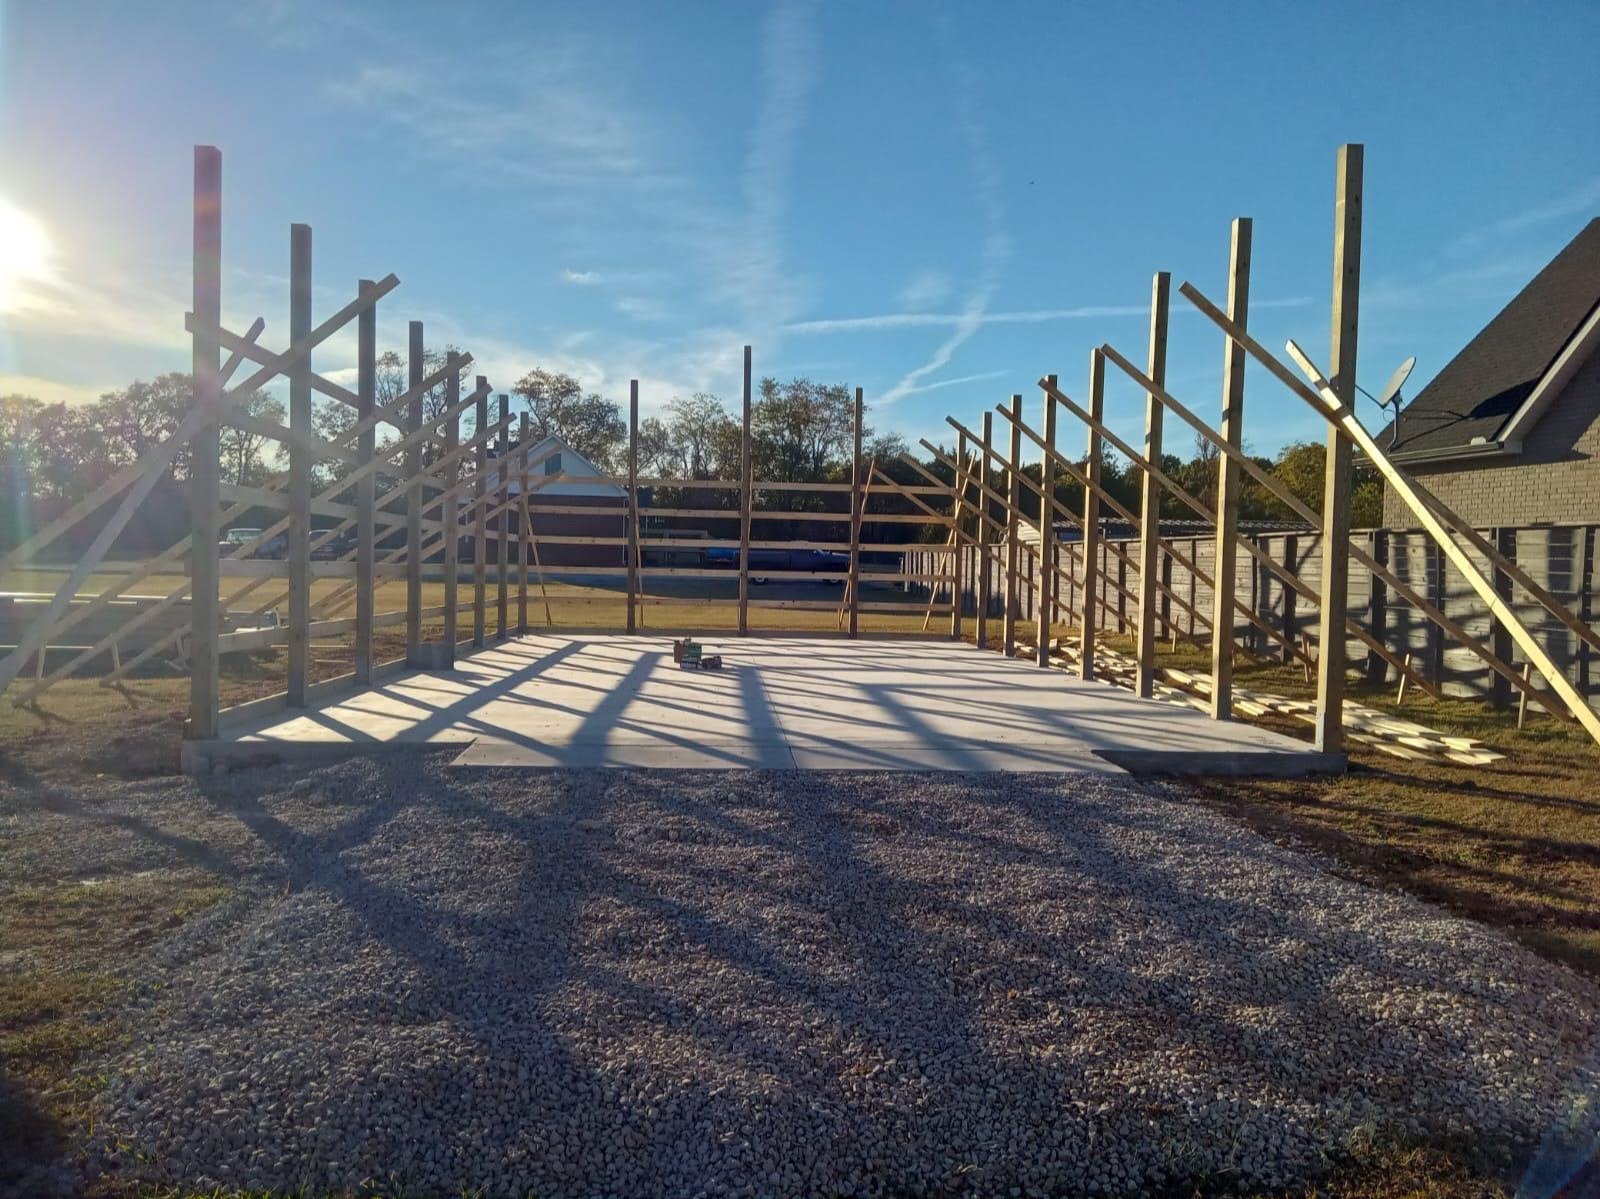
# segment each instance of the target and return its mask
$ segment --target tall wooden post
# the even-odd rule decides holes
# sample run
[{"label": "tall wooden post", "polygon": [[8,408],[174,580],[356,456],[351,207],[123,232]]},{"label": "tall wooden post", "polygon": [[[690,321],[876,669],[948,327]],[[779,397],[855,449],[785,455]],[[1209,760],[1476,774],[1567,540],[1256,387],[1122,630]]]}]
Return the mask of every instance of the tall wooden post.
[{"label": "tall wooden post", "polygon": [[953,640],[961,640],[964,597],[964,549],[962,543],[966,487],[963,475],[969,465],[966,432],[959,432],[956,461],[959,468],[952,476],[952,515],[954,526],[951,542],[952,548],[948,569],[951,576],[952,609],[950,623],[950,635]]},{"label": "tall wooden post", "polygon": [[501,392],[498,397],[499,432],[497,436],[497,457],[496,486],[493,506],[502,509],[496,517],[497,601],[497,638],[503,640],[509,635],[509,566],[508,553],[509,539],[507,535],[508,511],[502,507],[509,497],[509,396]]},{"label": "tall wooden post", "polygon": [[989,611],[992,595],[991,540],[987,515],[990,510],[989,492],[992,488],[992,471],[990,461],[992,450],[992,413],[985,411],[983,415],[981,449],[978,473],[979,487],[978,502],[978,558],[976,640],[979,648],[987,648]]},{"label": "tall wooden post", "polygon": [[[1510,661],[1513,643],[1508,627],[1497,617],[1491,616],[1491,643],[1494,654],[1503,661]],[[1515,527],[1501,527],[1490,530],[1490,538],[1498,552],[1508,560],[1515,562],[1517,550],[1517,531]],[[1513,596],[1511,576],[1497,564],[1493,564],[1492,584],[1498,597],[1509,607]],[[1507,707],[1510,697],[1508,683],[1503,676],[1491,671],[1491,702],[1496,707]]]},{"label": "tall wooden post", "polygon": [[[1038,587],[1036,605],[1037,645],[1037,665],[1044,668],[1050,665],[1051,638],[1055,605],[1056,581],[1052,566],[1054,562],[1053,508],[1055,469],[1050,455],[1055,451],[1056,433],[1056,417],[1055,404],[1047,391],[1044,396],[1042,437],[1047,451],[1041,454],[1040,526]],[[1058,383],[1057,375],[1052,374],[1046,377],[1050,387],[1055,388]]]},{"label": "tall wooden post", "polygon": [[[1387,645],[1387,583],[1378,573],[1373,572],[1371,579],[1368,601],[1368,632],[1380,644]],[[1389,535],[1387,529],[1375,529],[1369,535],[1369,552],[1374,561],[1386,569],[1389,559]],[[1387,664],[1382,656],[1369,650],[1366,659],[1366,677],[1371,682],[1382,684],[1387,676]]]},{"label": "tall wooden post", "polygon": [[[1240,488],[1239,467],[1227,453],[1218,453],[1217,522],[1213,579],[1212,639],[1212,686],[1209,711],[1213,719],[1228,720],[1232,717],[1234,649],[1234,607],[1236,595],[1237,539]],[[1246,356],[1242,347],[1231,337],[1224,338],[1222,417],[1219,431],[1225,443],[1241,446]],[[1247,327],[1250,266],[1253,224],[1249,218],[1236,218],[1232,224],[1229,265],[1228,316],[1242,327]]]},{"label": "tall wooden post", "polygon": [[[406,498],[406,657],[408,664],[423,666],[421,647],[421,509],[423,501],[421,482],[421,442],[419,438],[405,451],[404,468],[408,482]],[[409,354],[408,389],[417,389],[425,373],[423,323],[412,320],[409,324]],[[423,400],[420,394],[407,405],[406,430],[408,437],[416,434],[421,428]]]},{"label": "tall wooden post", "polygon": [[636,606],[638,586],[639,554],[638,427],[639,388],[637,378],[630,381],[627,511],[628,546],[626,550],[627,578],[626,632],[631,635],[637,632]]},{"label": "tall wooden post", "polygon": [[1084,490],[1082,607],[1080,616],[1079,675],[1087,681],[1095,677],[1094,662],[1100,588],[1100,575],[1102,556],[1099,488],[1102,476],[1103,441],[1097,425],[1104,418],[1104,396],[1105,362],[1102,350],[1091,350],[1088,407],[1095,424],[1089,426],[1085,475],[1089,484]]},{"label": "tall wooden post", "polygon": [[485,434],[490,426],[486,376],[477,376],[477,398],[475,408],[475,464],[477,476],[474,487],[474,529],[475,535],[473,585],[474,590],[472,643],[475,650],[485,646],[487,618],[486,603],[487,560],[486,489],[485,477],[488,464],[488,447]]},{"label": "tall wooden post", "polygon": [[[459,579],[459,506],[457,496],[449,487],[459,470],[458,464],[452,466],[444,481],[447,492],[442,502],[440,520],[445,533],[443,552],[444,563],[443,594],[443,640],[445,659],[453,668],[458,638]],[[449,374],[446,380],[446,407],[453,411],[460,402],[460,376],[458,355],[452,350],[448,355]],[[444,453],[447,458],[459,448],[460,416],[457,412],[446,422],[444,432]]]},{"label": "tall wooden post", "polygon": [[517,516],[519,554],[518,559],[518,635],[526,635],[528,631],[528,611],[530,526],[524,515],[530,481],[528,463],[530,447],[529,432],[529,413],[525,411],[520,416],[518,440],[519,486],[519,504],[510,509]]},{"label": "tall wooden post", "polygon": [[221,154],[214,146],[194,147],[192,274],[193,286],[192,305],[196,320],[192,341],[192,405],[212,417],[198,429],[191,443],[191,608],[190,699],[186,738],[206,741],[218,736],[220,603],[219,598],[220,419],[221,393],[219,332],[221,323]]},{"label": "tall wooden post", "polygon": [[[356,484],[356,531],[357,549],[356,572],[356,622],[354,656],[355,683],[359,687],[370,686],[373,661],[373,637],[376,606],[375,587],[375,473],[371,467],[375,451],[375,425],[364,429],[358,440],[359,467],[365,472]],[[358,358],[357,369],[358,421],[365,424],[371,416],[376,400],[376,305],[367,307],[357,318]],[[357,286],[362,292],[373,286],[372,281],[363,279]]]},{"label": "tall wooden post", "polygon": [[741,449],[740,536],[738,597],[738,634],[748,635],[749,556],[752,498],[752,465],[751,442],[752,404],[752,370],[751,347],[747,345],[744,349]]},{"label": "tall wooden post", "polygon": [[[1153,692],[1155,662],[1160,530],[1161,486],[1152,473],[1147,470],[1142,477],[1139,555],[1139,597],[1135,629],[1136,651],[1136,692],[1147,699]],[[1170,272],[1156,272],[1153,279],[1147,369],[1147,376],[1156,384],[1165,387],[1167,336],[1170,292]],[[1163,407],[1154,394],[1147,394],[1143,453],[1147,462],[1159,465],[1162,453]]]},{"label": "tall wooden post", "polygon": [[[288,616],[286,706],[304,706],[309,660],[310,586],[310,494],[311,454],[308,444],[300,439],[312,436],[311,411],[310,354],[300,357],[288,370],[289,426],[294,436],[289,450],[288,525],[285,554],[288,578]],[[290,280],[289,329],[291,344],[308,338],[311,328],[311,295],[312,245],[310,226],[296,223],[290,229]]]},{"label": "tall wooden post", "polygon": [[1010,435],[1007,476],[1006,513],[1005,575],[1002,581],[1005,600],[1002,617],[1003,653],[1009,657],[1014,655],[1016,647],[1016,625],[1019,607],[1020,547],[1021,395],[1012,394],[1010,406]]},{"label": "tall wooden post", "polygon": [[[1343,745],[1342,720],[1347,647],[1345,637],[1352,458],[1351,443],[1331,422],[1327,433],[1322,528],[1322,567],[1319,623],[1317,705],[1314,742],[1321,752],[1338,752]],[[1347,411],[1354,410],[1357,361],[1362,210],[1363,146],[1347,143],[1338,153],[1330,360],[1331,390]]]},{"label": "tall wooden post", "polygon": [[859,636],[860,586],[860,539],[864,505],[862,490],[863,418],[864,414],[863,389],[857,386],[854,393],[853,424],[853,451],[851,481],[851,509],[848,589],[849,593],[848,634],[853,640]]}]

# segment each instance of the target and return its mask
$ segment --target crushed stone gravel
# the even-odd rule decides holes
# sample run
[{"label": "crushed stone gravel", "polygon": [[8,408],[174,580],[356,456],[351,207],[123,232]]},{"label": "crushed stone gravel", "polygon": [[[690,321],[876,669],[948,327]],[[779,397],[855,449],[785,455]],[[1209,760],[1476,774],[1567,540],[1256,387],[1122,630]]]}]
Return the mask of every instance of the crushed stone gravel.
[{"label": "crushed stone gravel", "polygon": [[[342,1190],[374,1180],[409,1192],[517,1196],[659,1195],[1126,1194],[1185,1186],[1275,1188],[1314,1178],[1332,1162],[1389,1133],[1526,1146],[1600,1082],[1588,1050],[1600,1029],[1600,987],[1488,930],[1412,900],[1348,881],[1166,790],[1105,776],[704,772],[450,772],[439,757],[418,755],[160,784],[70,826],[99,836],[118,870],[201,865],[231,879],[242,898],[195,920],[151,957],[132,1002],[133,1041],[104,1062],[95,1145],[81,1170],[159,1183]],[[83,863],[84,847],[41,837],[28,849],[44,872]]]}]

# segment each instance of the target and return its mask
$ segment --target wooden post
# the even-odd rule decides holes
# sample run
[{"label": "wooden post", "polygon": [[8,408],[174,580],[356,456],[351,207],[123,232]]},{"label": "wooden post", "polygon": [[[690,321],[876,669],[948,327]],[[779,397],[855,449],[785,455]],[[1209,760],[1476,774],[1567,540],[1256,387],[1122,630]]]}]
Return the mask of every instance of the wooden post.
[{"label": "wooden post", "polygon": [[956,460],[960,468],[952,477],[952,515],[954,523],[951,540],[953,550],[949,558],[950,563],[952,608],[950,623],[950,635],[953,640],[961,641],[964,598],[965,561],[961,535],[964,517],[966,487],[963,480],[968,458],[966,433],[958,433],[957,455]]},{"label": "wooden post", "polygon": [[497,638],[503,640],[509,636],[509,609],[508,510],[505,506],[510,494],[509,460],[509,397],[505,392],[498,395],[498,409],[501,426],[497,438],[498,449],[496,479],[495,506],[501,510],[496,518],[498,537],[496,541],[497,576]]},{"label": "wooden post", "polygon": [[[1512,653],[1512,638],[1504,623],[1491,614],[1492,652],[1504,661],[1509,661]],[[1516,560],[1517,533],[1514,526],[1492,529],[1490,536],[1500,553],[1508,559]],[[1501,601],[1509,606],[1513,597],[1511,577],[1502,569],[1495,565],[1492,576],[1492,584]],[[1510,697],[1509,683],[1501,676],[1491,671],[1491,703],[1498,708],[1507,707]]]},{"label": "wooden post", "polygon": [[[404,453],[404,470],[408,483],[406,493],[406,658],[409,664],[422,666],[421,643],[421,509],[423,500],[421,484],[421,440],[417,439]],[[421,321],[410,321],[409,326],[409,357],[408,388],[417,389],[425,375],[423,325]],[[406,417],[406,433],[409,438],[420,431],[423,399],[419,393],[408,406]]]},{"label": "wooden post", "polygon": [[[289,450],[288,518],[285,556],[288,576],[288,614],[286,707],[304,707],[309,659],[310,589],[310,477],[312,466],[310,448],[301,438],[315,434],[311,421],[311,365],[309,353],[288,368],[289,428],[297,435]],[[311,326],[312,237],[309,225],[293,224],[290,231],[290,273],[289,328],[291,345],[308,338]]]},{"label": "wooden post", "polygon": [[[991,546],[988,520],[981,515],[978,521],[978,561],[976,635],[977,645],[981,648],[987,648],[989,610],[992,598]],[[981,453],[979,468],[979,481],[978,512],[987,514],[990,503],[988,494],[992,488],[992,475],[990,462],[992,451],[992,414],[986,411],[983,415]]]},{"label": "wooden post", "polygon": [[[459,579],[459,506],[455,492],[447,483],[440,513],[440,521],[444,531],[443,560],[443,650],[446,661],[453,669],[458,638]],[[448,376],[445,381],[447,410],[453,410],[460,404],[460,373],[457,354],[453,350],[447,355]],[[460,417],[459,412],[449,418],[444,427],[444,456],[451,459],[459,447]],[[457,474],[457,467],[452,465],[451,474]]]},{"label": "wooden post", "polygon": [[1020,542],[1021,398],[1020,394],[1012,394],[1010,406],[1011,414],[1006,496],[1006,538],[1004,560],[1002,629],[1003,653],[1008,657],[1013,656],[1016,648],[1016,625],[1019,607]]},{"label": "wooden post", "polygon": [[631,635],[637,632],[636,597],[638,586],[639,552],[638,429],[639,388],[637,378],[630,381],[628,463],[627,523],[629,543],[627,550],[627,583],[626,632]]},{"label": "wooden post", "polygon": [[[1094,660],[1099,599],[1100,568],[1102,555],[1099,490],[1102,477],[1102,437],[1095,425],[1089,427],[1086,463],[1086,477],[1090,485],[1084,489],[1082,606],[1080,614],[1079,675],[1086,680],[1094,678]],[[1104,412],[1104,354],[1097,348],[1091,351],[1088,397],[1089,411],[1095,422],[1103,421]]]},{"label": "wooden post", "polygon": [[[1435,608],[1442,611],[1446,602],[1447,569],[1444,556],[1440,548],[1432,542],[1425,542],[1425,568],[1427,575],[1428,599]],[[1436,622],[1428,625],[1425,631],[1426,645],[1426,657],[1425,672],[1429,682],[1437,688],[1442,682],[1444,645],[1442,631]]]},{"label": "wooden post", "polygon": [[[1052,565],[1054,561],[1053,508],[1055,469],[1049,453],[1041,454],[1040,530],[1036,609],[1036,658],[1038,666],[1048,668],[1050,664],[1052,630],[1057,583]],[[1056,443],[1056,407],[1046,391],[1043,406],[1043,422],[1041,432],[1047,451],[1054,451]],[[1047,376],[1051,388],[1057,387],[1057,376]]]},{"label": "wooden post", "polygon": [[[1234,633],[1234,606],[1236,601],[1237,533],[1240,491],[1239,467],[1229,455],[1221,453],[1218,460],[1217,525],[1214,552],[1212,630],[1212,684],[1209,711],[1214,720],[1231,720],[1235,642]],[[1235,218],[1231,227],[1228,296],[1228,316],[1242,327],[1247,327],[1253,221],[1249,218]],[[1246,354],[1232,337],[1224,340],[1221,436],[1230,446],[1241,446]]]},{"label": "wooden post", "polygon": [[[1583,527],[1581,536],[1582,554],[1581,566],[1578,575],[1578,614],[1581,621],[1588,626],[1593,624],[1593,589],[1596,530],[1594,524]],[[1592,683],[1592,649],[1588,642],[1580,639],[1578,647],[1578,692],[1587,699],[1591,693]]]},{"label": "wooden post", "polygon": [[519,493],[520,509],[518,521],[519,543],[518,620],[518,635],[526,635],[528,631],[529,569],[531,532],[527,512],[527,498],[530,481],[528,462],[530,447],[529,413],[525,411],[520,416],[518,447],[519,455]]},{"label": "wooden post", "polygon": [[853,450],[851,484],[851,508],[849,574],[848,584],[850,595],[848,619],[848,635],[852,640],[859,636],[859,619],[860,541],[863,510],[862,481],[861,476],[863,436],[863,390],[857,386],[854,395],[853,422]]},{"label": "wooden post", "polygon": [[[1373,571],[1368,598],[1368,632],[1380,644],[1384,644],[1387,630],[1387,583],[1378,572]],[[1387,529],[1374,529],[1369,536],[1369,553],[1373,561],[1386,568],[1389,560],[1389,535]],[[1369,649],[1366,659],[1365,671],[1368,681],[1381,684],[1386,680],[1387,664],[1381,655]]]},{"label": "wooden post", "polygon": [[221,235],[221,154],[214,146],[194,147],[192,306],[197,321],[192,339],[192,405],[210,417],[197,430],[191,442],[191,608],[190,699],[186,739],[207,741],[218,736],[220,603],[219,598],[220,415]]},{"label": "wooden post", "polygon": [[740,537],[738,600],[738,634],[743,636],[748,634],[749,561],[749,544],[751,536],[752,484],[751,425],[752,417],[752,380],[751,347],[746,345],[744,349],[741,448]]},{"label": "wooden post", "polygon": [[[1525,725],[1528,707],[1528,694],[1525,689],[1519,693],[1517,727],[1519,731],[1524,729]],[[1525,682],[1531,682],[1532,672],[1532,662],[1524,664],[1523,678]]]},{"label": "wooden post", "polygon": [[[1153,693],[1156,621],[1158,554],[1160,543],[1161,486],[1155,476],[1146,470],[1141,481],[1141,508],[1139,554],[1139,595],[1136,629],[1136,692],[1147,699]],[[1165,385],[1170,284],[1169,272],[1157,272],[1153,278],[1147,370],[1148,377],[1160,387]],[[1148,463],[1160,464],[1162,451],[1163,407],[1153,394],[1147,394],[1145,439],[1143,453]]]},{"label": "wooden post", "polygon": [[[1281,588],[1283,596],[1283,610],[1280,629],[1282,636],[1282,659],[1285,665],[1292,665],[1294,658],[1294,647],[1300,640],[1295,636],[1296,612],[1298,594],[1293,587],[1284,584]],[[1298,574],[1298,537],[1293,534],[1287,534],[1284,539],[1283,568],[1291,574]]]},{"label": "wooden post", "polygon": [[475,438],[477,442],[475,453],[476,481],[474,485],[474,525],[475,537],[473,583],[474,591],[474,611],[472,645],[476,650],[485,646],[487,620],[486,601],[486,560],[487,554],[486,495],[485,476],[487,468],[488,447],[484,435],[489,426],[489,414],[486,376],[477,376],[477,388]]},{"label": "wooden post", "polygon": [[[357,370],[358,422],[365,426],[358,439],[359,466],[363,472],[356,485],[356,532],[357,548],[356,571],[356,622],[354,656],[355,684],[360,687],[370,686],[373,661],[373,636],[376,597],[374,583],[375,541],[375,519],[374,508],[376,473],[371,467],[374,455],[376,425],[369,422],[376,401],[376,306],[369,306],[357,318],[358,357]],[[358,291],[372,287],[372,281],[363,279],[358,282]]]},{"label": "wooden post", "polygon": [[[1339,752],[1343,742],[1342,718],[1347,650],[1346,631],[1352,457],[1351,442],[1332,424],[1327,432],[1322,527],[1322,562],[1319,622],[1317,702],[1314,744],[1322,752]],[[1363,193],[1363,146],[1347,143],[1338,153],[1330,361],[1332,391],[1348,413],[1355,408]]]}]

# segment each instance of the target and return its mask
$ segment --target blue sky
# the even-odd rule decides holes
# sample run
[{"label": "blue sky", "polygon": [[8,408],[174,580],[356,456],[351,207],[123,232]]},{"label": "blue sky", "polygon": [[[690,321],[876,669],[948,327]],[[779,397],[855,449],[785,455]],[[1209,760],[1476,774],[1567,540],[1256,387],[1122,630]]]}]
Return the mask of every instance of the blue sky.
[{"label": "blue sky", "polygon": [[[313,225],[318,318],[347,300],[358,277],[397,273],[403,286],[381,305],[381,344],[403,347],[405,319],[424,319],[431,342],[458,341],[501,388],[534,365],[566,370],[615,400],[639,376],[646,409],[699,389],[736,402],[741,345],[753,342],[757,372],[862,385],[879,426],[939,440],[947,411],[969,421],[1016,390],[1037,410],[1036,378],[1052,370],[1081,394],[1089,349],[1104,339],[1142,360],[1151,272],[1164,268],[1222,298],[1230,217],[1255,218],[1252,328],[1274,348],[1290,336],[1326,359],[1335,148],[1347,140],[1367,145],[1361,382],[1375,392],[1401,357],[1418,355],[1413,394],[1600,206],[1599,4],[659,4],[142,3],[15,0],[0,9],[0,228],[43,230],[50,252],[0,297],[0,390],[73,400],[186,364],[191,145],[211,142],[224,154],[225,314],[234,328],[264,315],[269,345],[284,342],[288,224]],[[1213,412],[1220,390],[1221,337],[1175,293],[1169,380],[1177,396]],[[1250,374],[1245,435],[1259,453],[1323,433],[1316,417],[1263,374]],[[1143,425],[1138,394],[1115,385],[1109,411],[1127,437]],[[317,368],[338,378],[352,366],[353,342],[342,338],[317,355]]]}]

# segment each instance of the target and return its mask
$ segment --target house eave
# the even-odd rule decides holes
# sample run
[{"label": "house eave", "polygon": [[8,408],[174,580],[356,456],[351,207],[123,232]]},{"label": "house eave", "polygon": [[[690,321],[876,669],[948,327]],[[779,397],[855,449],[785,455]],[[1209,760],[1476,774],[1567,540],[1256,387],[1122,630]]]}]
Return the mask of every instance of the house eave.
[{"label": "house eave", "polygon": [[1388,454],[1389,460],[1399,465],[1446,463],[1456,461],[1468,461],[1475,462],[1492,458],[1513,456],[1521,453],[1523,443],[1519,440],[1493,440],[1480,443],[1438,447],[1415,450],[1402,450]]}]

